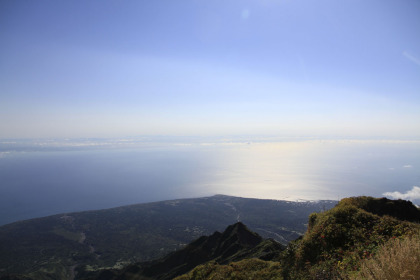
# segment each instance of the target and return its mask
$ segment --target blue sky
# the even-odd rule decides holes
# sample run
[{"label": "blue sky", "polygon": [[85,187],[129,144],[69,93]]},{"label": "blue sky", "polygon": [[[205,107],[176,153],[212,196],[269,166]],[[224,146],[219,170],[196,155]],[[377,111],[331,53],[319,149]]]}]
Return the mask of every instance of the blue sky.
[{"label": "blue sky", "polygon": [[119,137],[149,134],[168,135],[260,135],[420,139],[420,1],[276,1],[272,0],[250,1],[115,1],[16,1],[2,0],[0,6],[0,138],[77,137]]}]

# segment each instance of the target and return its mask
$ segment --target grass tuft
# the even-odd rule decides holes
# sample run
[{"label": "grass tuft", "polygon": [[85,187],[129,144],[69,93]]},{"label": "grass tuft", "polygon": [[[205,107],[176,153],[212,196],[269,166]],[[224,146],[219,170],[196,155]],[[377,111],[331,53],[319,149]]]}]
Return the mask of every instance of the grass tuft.
[{"label": "grass tuft", "polygon": [[416,280],[420,279],[420,236],[416,234],[416,236],[403,239],[393,239],[389,241],[384,245],[379,248],[377,254],[372,258],[363,260],[361,264],[361,268],[359,272],[351,277],[350,278],[351,280],[355,279],[378,280],[376,279],[387,280],[395,280],[399,279],[410,280]]}]

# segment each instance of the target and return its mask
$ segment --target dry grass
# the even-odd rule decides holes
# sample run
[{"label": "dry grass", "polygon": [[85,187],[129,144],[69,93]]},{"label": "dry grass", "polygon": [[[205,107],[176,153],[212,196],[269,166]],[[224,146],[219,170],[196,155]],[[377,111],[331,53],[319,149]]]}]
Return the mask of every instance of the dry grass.
[{"label": "dry grass", "polygon": [[264,280],[268,279],[273,280],[282,280],[283,278],[281,274],[281,265],[277,262],[265,261],[258,259],[246,259],[238,262],[234,262],[227,265],[221,265],[211,262],[199,266],[188,273],[173,279],[176,280],[248,280]]},{"label": "dry grass", "polygon": [[420,279],[420,237],[418,234],[417,236],[400,240],[399,239],[391,240],[378,250],[377,254],[372,259],[364,260],[362,263],[361,270],[355,275],[350,278],[351,279],[382,280],[395,280],[399,279],[410,280],[416,280]]}]

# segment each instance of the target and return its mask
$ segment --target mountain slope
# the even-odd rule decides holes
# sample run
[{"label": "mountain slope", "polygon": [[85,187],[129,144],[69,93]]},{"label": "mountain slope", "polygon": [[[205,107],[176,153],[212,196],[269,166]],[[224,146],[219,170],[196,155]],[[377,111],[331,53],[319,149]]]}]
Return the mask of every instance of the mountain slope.
[{"label": "mountain slope", "polygon": [[[136,263],[120,268],[116,266],[111,268],[95,267],[94,261],[85,266],[80,264],[78,269],[73,271],[79,279],[86,278],[99,280],[122,279],[171,279],[177,275],[179,280],[206,279],[275,279],[360,279],[363,272],[360,268],[368,267],[368,274],[372,273],[372,267],[379,271],[389,267],[401,269],[406,278],[394,278],[398,279],[417,279],[410,276],[420,270],[420,248],[417,244],[420,239],[420,224],[415,221],[420,221],[420,210],[409,202],[398,200],[378,199],[370,197],[354,197],[341,200],[333,209],[310,215],[307,231],[303,236],[289,243],[286,249],[279,243],[270,239],[264,240],[241,223],[230,226],[222,233],[217,232],[207,237],[200,237],[182,249],[154,261]],[[241,199],[225,197],[216,197],[216,200],[221,201],[230,208],[241,209],[243,204],[264,206],[265,217],[258,208],[252,209],[268,223],[274,215],[267,210],[274,208],[258,201],[245,201]],[[60,273],[65,276],[62,266],[54,266],[55,274],[43,273],[39,270],[29,274],[34,279],[69,279],[73,276],[57,277]],[[49,265],[53,264],[55,259],[49,259]],[[382,259],[392,263],[380,263]],[[261,220],[254,223],[263,224]],[[68,237],[76,237],[67,233]],[[372,279],[380,279],[374,275]],[[397,259],[396,255],[403,256]],[[408,254],[403,252],[413,252]]]},{"label": "mountain slope", "polygon": [[385,198],[376,198],[370,197],[363,196],[359,197],[352,197],[343,199],[340,203],[340,205],[352,205],[356,207],[360,208],[368,212],[381,216],[390,216],[403,221],[417,222],[418,224],[420,221],[420,212],[418,208],[409,201],[398,199],[400,200],[393,200]]},{"label": "mountain slope", "polygon": [[[144,278],[157,279],[171,279],[188,271],[201,264],[211,261],[222,264],[228,263],[235,260],[249,258],[257,256],[262,257],[275,251],[279,254],[283,248],[281,245],[271,240],[264,243],[262,238],[257,234],[250,231],[246,226],[239,222],[226,228],[223,233],[216,232],[209,236],[203,236],[189,244],[185,248],[171,254],[161,259],[147,263],[141,263],[130,265],[121,271],[111,274],[110,271],[104,271],[98,275],[95,279],[107,280],[116,279],[140,279]],[[274,248],[270,250],[266,250],[268,246]],[[260,249],[265,248],[265,250]]]},{"label": "mountain slope", "polygon": [[233,279],[237,280],[244,279],[244,280],[251,279],[255,280],[259,279],[263,280],[274,279],[278,280],[283,279],[282,274],[282,268],[280,262],[265,261],[253,258],[254,259],[247,259],[223,265],[211,262],[201,265],[188,273],[175,278],[175,280],[188,280],[221,279]]},{"label": "mountain slope", "polygon": [[0,275],[25,274],[41,279],[72,279],[84,274],[85,270],[98,271],[104,268],[120,268],[132,263],[157,259],[183,247],[193,240],[203,235],[208,235],[215,231],[220,231],[239,220],[265,238],[272,238],[284,244],[293,240],[305,232],[308,214],[333,207],[336,201],[304,202],[295,202],[241,198],[218,195],[213,197],[176,200],[134,205],[110,209],[57,215],[14,223],[0,227]]},{"label": "mountain slope", "polygon": [[227,264],[209,263],[198,266],[188,273],[177,278],[177,280],[216,279],[248,279],[251,275],[253,279],[366,279],[384,279],[382,271],[393,274],[392,279],[420,279],[418,273],[420,269],[420,247],[418,243],[420,239],[420,224],[406,221],[411,220],[417,221],[420,216],[420,210],[409,202],[397,200],[378,199],[369,197],[356,197],[342,200],[336,207],[322,213],[312,214],[309,218],[309,228],[303,237],[289,244],[281,254],[264,260],[248,259]]},{"label": "mountain slope", "polygon": [[[282,259],[285,270],[286,279],[332,279],[340,274],[359,270],[362,259],[368,259],[376,253],[377,249],[389,241],[397,238],[402,239],[419,234],[420,224],[404,221],[408,219],[420,220],[420,210],[413,206],[410,202],[394,201],[369,197],[345,198],[334,208],[323,213],[310,214],[308,229],[302,239],[290,243],[286,254]],[[387,214],[395,213],[394,217],[387,215],[379,215],[375,213],[381,213],[386,204],[388,208]],[[363,207],[370,204],[372,207]],[[364,210],[361,206],[370,211]]]}]

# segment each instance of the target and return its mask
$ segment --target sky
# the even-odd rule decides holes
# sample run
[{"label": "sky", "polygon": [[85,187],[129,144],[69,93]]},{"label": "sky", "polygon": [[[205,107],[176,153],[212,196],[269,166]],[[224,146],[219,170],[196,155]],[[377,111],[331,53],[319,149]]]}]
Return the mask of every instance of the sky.
[{"label": "sky", "polygon": [[200,0],[119,1],[115,0],[87,1],[1,0],[0,6],[0,138],[97,137],[114,137],[144,135],[257,135],[420,139],[420,2],[412,0],[292,1],[259,0],[204,1]]}]

